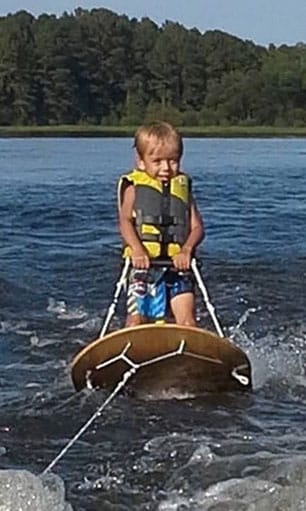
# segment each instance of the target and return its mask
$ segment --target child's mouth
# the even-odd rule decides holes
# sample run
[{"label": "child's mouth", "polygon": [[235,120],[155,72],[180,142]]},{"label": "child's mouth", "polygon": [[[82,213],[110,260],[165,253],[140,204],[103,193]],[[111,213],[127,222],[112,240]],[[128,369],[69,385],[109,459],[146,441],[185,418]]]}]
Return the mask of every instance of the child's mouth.
[{"label": "child's mouth", "polygon": [[158,176],[160,180],[164,181],[168,181],[170,178],[170,177],[169,173],[164,173],[166,174],[159,174],[159,176]]}]

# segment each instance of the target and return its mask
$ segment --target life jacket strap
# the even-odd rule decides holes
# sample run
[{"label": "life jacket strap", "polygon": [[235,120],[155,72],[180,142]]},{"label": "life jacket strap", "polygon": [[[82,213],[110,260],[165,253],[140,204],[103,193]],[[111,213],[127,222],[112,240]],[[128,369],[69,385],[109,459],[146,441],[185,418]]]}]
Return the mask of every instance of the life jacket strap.
[{"label": "life jacket strap", "polygon": [[172,216],[163,214],[164,215],[143,215],[141,218],[141,223],[149,224],[159,226],[167,226],[184,224],[184,220],[176,216]]},{"label": "life jacket strap", "polygon": [[178,236],[175,234],[171,234],[167,232],[163,233],[157,234],[154,234],[146,233],[141,236],[141,240],[144,241],[153,242],[157,242],[162,244],[179,243]]}]

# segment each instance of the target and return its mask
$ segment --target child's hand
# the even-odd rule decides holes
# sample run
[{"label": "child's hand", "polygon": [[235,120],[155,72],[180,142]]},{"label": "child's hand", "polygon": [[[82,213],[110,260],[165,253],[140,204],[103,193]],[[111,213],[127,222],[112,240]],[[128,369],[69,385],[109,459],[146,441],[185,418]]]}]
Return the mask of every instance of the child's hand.
[{"label": "child's hand", "polygon": [[191,251],[183,249],[182,249],[180,253],[173,257],[173,264],[175,268],[182,271],[189,270],[191,265]]},{"label": "child's hand", "polygon": [[150,258],[148,254],[148,253],[144,247],[143,247],[136,250],[133,250],[131,260],[132,258],[132,264],[134,268],[141,269],[148,269],[150,266]]}]

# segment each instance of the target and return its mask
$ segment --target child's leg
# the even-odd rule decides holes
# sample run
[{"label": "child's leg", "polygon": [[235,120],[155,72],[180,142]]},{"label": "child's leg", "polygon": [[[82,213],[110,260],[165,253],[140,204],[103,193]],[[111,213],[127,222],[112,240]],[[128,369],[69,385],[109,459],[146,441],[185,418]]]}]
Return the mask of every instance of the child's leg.
[{"label": "child's leg", "polygon": [[168,274],[167,286],[169,291],[170,306],[176,322],[178,324],[183,325],[196,326],[196,317],[195,294],[194,292],[195,284],[193,276],[190,271],[182,272],[173,271]]},{"label": "child's leg", "polygon": [[139,314],[128,314],[126,318],[125,326],[127,327],[131,327],[136,326],[147,323],[149,321],[145,317]]},{"label": "child's leg", "polygon": [[131,327],[143,324],[148,322],[147,318],[141,314],[141,305],[142,301],[146,295],[147,291],[147,270],[142,270],[132,269],[129,276],[128,280],[127,301],[127,315],[125,325],[127,327]]},{"label": "child's leg", "polygon": [[195,295],[191,292],[186,292],[188,293],[179,294],[172,298],[170,302],[171,309],[175,319],[176,323],[181,325],[188,326],[196,326],[195,303]]}]

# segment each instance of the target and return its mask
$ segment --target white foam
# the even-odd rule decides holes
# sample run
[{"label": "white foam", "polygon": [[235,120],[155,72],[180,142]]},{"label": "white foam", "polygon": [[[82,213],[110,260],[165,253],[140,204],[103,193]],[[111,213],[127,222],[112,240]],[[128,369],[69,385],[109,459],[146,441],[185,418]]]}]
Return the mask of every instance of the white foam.
[{"label": "white foam", "polygon": [[47,311],[56,314],[57,318],[66,320],[77,319],[82,319],[87,317],[86,311],[81,307],[74,309],[69,309],[65,301],[61,300],[57,301],[51,296],[48,300],[48,304]]},{"label": "white foam", "polygon": [[53,474],[45,476],[37,476],[25,470],[0,470],[0,511],[72,511],[72,507],[65,499],[65,489],[63,481],[57,476]]}]

